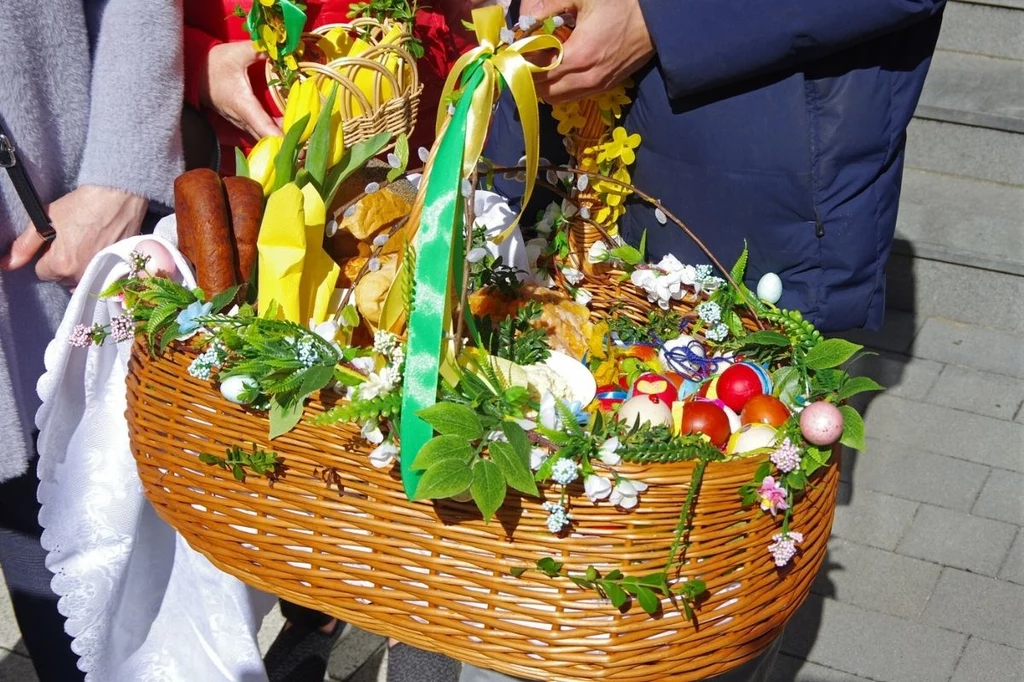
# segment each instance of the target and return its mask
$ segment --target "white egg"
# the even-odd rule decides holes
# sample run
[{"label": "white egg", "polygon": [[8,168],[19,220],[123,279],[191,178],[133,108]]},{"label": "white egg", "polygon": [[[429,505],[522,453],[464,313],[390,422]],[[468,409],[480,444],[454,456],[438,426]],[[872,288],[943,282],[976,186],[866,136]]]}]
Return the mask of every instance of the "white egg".
[{"label": "white egg", "polygon": [[640,425],[649,424],[653,426],[671,426],[673,422],[672,410],[666,403],[646,395],[637,395],[624,402],[620,407],[617,416],[618,420],[631,427],[639,422]]},{"label": "white egg", "polygon": [[220,383],[220,390],[223,397],[230,402],[237,404],[245,404],[248,402],[243,399],[243,395],[246,391],[256,387],[256,382],[251,377],[245,376],[233,376],[227,378]]},{"label": "white egg", "polygon": [[771,304],[776,304],[781,298],[783,290],[782,282],[779,276],[774,273],[770,272],[762,276],[757,285],[756,293],[759,298]]},{"label": "white egg", "polygon": [[727,454],[737,454],[768,447],[775,443],[777,432],[773,427],[762,424],[748,424],[732,435],[727,445]]},{"label": "white egg", "polygon": [[699,368],[691,361],[686,360],[681,350],[672,359],[667,353],[688,347],[693,354],[700,357],[705,357],[704,347],[697,343],[693,343],[693,337],[684,334],[675,339],[666,341],[659,351],[659,361],[666,370],[687,374],[697,371]]},{"label": "white egg", "polygon": [[737,432],[742,426],[740,417],[737,413],[727,406],[722,405],[722,408],[728,419],[730,427],[730,432],[733,433]]}]

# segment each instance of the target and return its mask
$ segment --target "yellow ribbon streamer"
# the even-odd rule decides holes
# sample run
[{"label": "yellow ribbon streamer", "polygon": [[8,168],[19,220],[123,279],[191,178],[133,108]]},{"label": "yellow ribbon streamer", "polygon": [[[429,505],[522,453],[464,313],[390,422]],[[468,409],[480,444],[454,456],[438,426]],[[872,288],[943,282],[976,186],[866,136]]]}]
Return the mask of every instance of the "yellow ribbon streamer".
[{"label": "yellow ribbon streamer", "polygon": [[[460,57],[452,68],[442,92],[441,103],[445,103],[455,91],[464,72],[479,61],[484,72],[484,81],[474,94],[474,100],[469,119],[464,159],[463,174],[468,177],[475,169],[485,143],[495,102],[499,94],[497,87],[499,75],[511,92],[520,116],[526,151],[526,186],[519,213],[513,222],[495,241],[500,243],[514,231],[532,195],[539,167],[540,149],[538,100],[532,74],[552,70],[560,64],[563,56],[562,43],[553,35],[544,34],[524,38],[509,45],[503,44],[500,39],[501,29],[505,27],[504,13],[499,5],[473,10],[473,23],[479,46]],[[548,65],[540,66],[527,61],[524,54],[553,49],[556,55]],[[437,130],[439,134],[448,116],[447,108],[443,106],[438,109]]]}]

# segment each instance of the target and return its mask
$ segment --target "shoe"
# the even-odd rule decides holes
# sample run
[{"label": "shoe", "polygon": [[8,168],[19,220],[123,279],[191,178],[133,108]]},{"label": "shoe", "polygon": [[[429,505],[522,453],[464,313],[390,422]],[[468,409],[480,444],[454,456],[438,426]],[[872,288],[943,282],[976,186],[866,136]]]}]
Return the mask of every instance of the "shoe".
[{"label": "shoe", "polygon": [[323,682],[332,650],[348,625],[337,620],[331,634],[326,634],[318,628],[312,628],[291,624],[283,628],[267,652],[264,662],[269,682]]}]

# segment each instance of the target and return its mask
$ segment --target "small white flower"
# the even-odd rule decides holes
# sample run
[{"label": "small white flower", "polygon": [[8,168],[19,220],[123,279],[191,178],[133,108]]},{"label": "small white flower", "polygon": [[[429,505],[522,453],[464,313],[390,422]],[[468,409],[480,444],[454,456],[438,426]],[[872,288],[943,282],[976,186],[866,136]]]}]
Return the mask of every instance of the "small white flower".
[{"label": "small white flower", "polygon": [[667,216],[661,208],[655,208],[655,217],[658,223],[662,225],[667,224]]},{"label": "small white flower", "polygon": [[558,430],[560,427],[560,420],[556,406],[556,398],[551,392],[547,391],[542,396],[539,406],[539,417],[541,426],[549,430]]},{"label": "small white flower", "polygon": [[385,233],[381,233],[374,238],[372,243],[375,248],[381,248],[387,243],[389,239],[389,235]]},{"label": "small white flower", "polygon": [[537,425],[536,422],[529,419],[513,419],[513,421],[519,425],[524,431],[531,431],[535,429]]},{"label": "small white flower", "polygon": [[337,320],[331,318],[321,323],[315,325],[310,319],[310,329],[317,335],[329,343],[334,344],[341,326]]},{"label": "small white flower", "polygon": [[372,444],[378,445],[384,442],[384,436],[377,423],[375,422],[369,421],[361,426],[361,436]]},{"label": "small white flower", "polygon": [[393,389],[397,378],[397,370],[390,367],[385,367],[379,372],[371,372],[364,383],[360,384],[358,396],[360,400],[371,400],[380,396],[385,395]]},{"label": "small white flower", "polygon": [[371,464],[377,468],[382,469],[390,467],[400,453],[400,448],[391,442],[384,442],[379,445],[371,452],[369,456]]},{"label": "small white flower", "polygon": [[574,299],[577,304],[584,306],[589,306],[595,296],[585,288],[578,288]]},{"label": "small white flower", "polygon": [[477,247],[472,249],[467,253],[466,258],[468,262],[473,264],[481,262],[489,253],[488,249],[481,247]]},{"label": "small white flower", "polygon": [[337,233],[339,226],[337,221],[332,219],[327,224],[325,230],[326,237],[330,238],[334,237]]},{"label": "small white flower", "polygon": [[392,152],[387,154],[387,161],[388,165],[394,169],[399,169],[401,166],[401,160],[397,154]]},{"label": "small white flower", "polygon": [[554,481],[562,485],[569,485],[578,478],[579,470],[579,465],[571,459],[563,458],[555,462],[552,468],[551,477]]},{"label": "small white flower", "polygon": [[568,219],[574,216],[578,212],[578,208],[574,203],[567,199],[563,199],[561,207],[562,215],[563,218]]},{"label": "small white flower", "polygon": [[418,157],[422,163],[426,163],[429,158],[429,151],[426,147],[420,146],[417,151]]},{"label": "small white flower", "polygon": [[374,333],[373,342],[373,350],[382,354],[388,354],[395,348],[397,341],[397,337],[393,334],[385,330],[379,330]]},{"label": "small white flower", "polygon": [[597,241],[592,245],[588,251],[588,262],[593,263],[599,263],[606,262],[610,257],[610,251],[607,245],[604,241]]},{"label": "small white flower", "polygon": [[539,470],[544,463],[549,457],[548,453],[545,449],[536,447],[531,449],[530,456],[530,465],[532,470],[535,471]]},{"label": "small white flower", "polygon": [[562,268],[562,273],[566,280],[570,284],[574,286],[578,285],[584,280],[584,274],[579,270],[574,268],[570,268]]},{"label": "small white flower", "polygon": [[596,475],[591,475],[586,477],[584,484],[585,495],[595,504],[600,500],[608,498],[612,491],[612,484],[610,480]]},{"label": "small white flower", "polygon": [[502,442],[506,443],[509,442],[507,437],[502,430],[492,430],[489,434],[488,432],[486,439],[491,442]]},{"label": "small white flower", "polygon": [[609,466],[618,466],[622,461],[621,457],[617,452],[620,447],[620,442],[618,438],[614,437],[605,441],[599,449],[598,456],[603,463]]},{"label": "small white flower", "polygon": [[556,171],[556,176],[560,182],[566,185],[567,187],[572,185],[575,181],[576,176],[573,172],[567,171]]},{"label": "small white flower", "polygon": [[369,182],[364,189],[366,194],[372,194],[380,190],[380,184],[376,182]]},{"label": "small white flower", "polygon": [[358,357],[353,359],[350,363],[354,369],[364,374],[368,374],[374,370],[375,366],[375,362],[373,358],[369,357]]},{"label": "small white flower", "polygon": [[609,499],[612,504],[619,506],[625,509],[633,509],[638,503],[638,494],[647,490],[648,486],[644,483],[639,481],[631,481],[620,477],[611,493]]}]

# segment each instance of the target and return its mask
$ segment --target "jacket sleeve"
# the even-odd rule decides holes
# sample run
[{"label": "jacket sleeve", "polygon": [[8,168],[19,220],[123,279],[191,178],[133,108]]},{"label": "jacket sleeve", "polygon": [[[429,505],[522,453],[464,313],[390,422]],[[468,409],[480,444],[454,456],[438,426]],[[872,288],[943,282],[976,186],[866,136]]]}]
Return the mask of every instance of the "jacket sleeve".
[{"label": "jacket sleeve", "polygon": [[199,28],[192,27],[185,25],[184,30],[184,101],[194,108],[200,108],[200,90],[201,72],[205,67],[210,52],[213,47],[222,42]]},{"label": "jacket sleeve", "polygon": [[173,205],[173,180],[183,169],[180,129],[183,91],[182,64],[182,16],[180,0],[154,0],[140,4],[135,0],[108,0],[94,3],[94,19],[90,23],[93,57],[87,138],[77,185],[97,185],[117,188],[168,206]]},{"label": "jacket sleeve", "polygon": [[798,64],[923,20],[940,12],[946,0],[639,0],[670,95],[673,99]]}]

